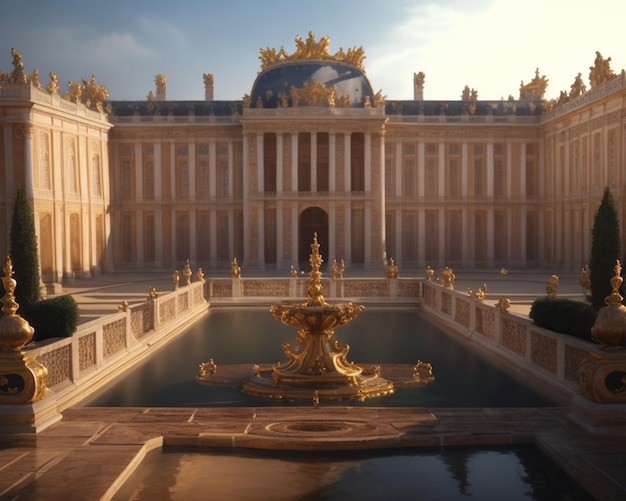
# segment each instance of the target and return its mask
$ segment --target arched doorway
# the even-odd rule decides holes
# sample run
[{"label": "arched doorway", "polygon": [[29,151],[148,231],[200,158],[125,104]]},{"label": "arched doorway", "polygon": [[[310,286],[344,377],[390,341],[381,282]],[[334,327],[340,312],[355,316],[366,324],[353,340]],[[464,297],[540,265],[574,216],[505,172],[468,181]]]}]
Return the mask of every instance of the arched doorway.
[{"label": "arched doorway", "polygon": [[325,267],[328,256],[328,214],[322,209],[318,207],[311,207],[304,210],[300,216],[298,257],[299,265],[302,270],[309,270],[309,256],[311,253],[311,245],[314,233],[317,233],[321,256],[325,261],[323,265]]}]

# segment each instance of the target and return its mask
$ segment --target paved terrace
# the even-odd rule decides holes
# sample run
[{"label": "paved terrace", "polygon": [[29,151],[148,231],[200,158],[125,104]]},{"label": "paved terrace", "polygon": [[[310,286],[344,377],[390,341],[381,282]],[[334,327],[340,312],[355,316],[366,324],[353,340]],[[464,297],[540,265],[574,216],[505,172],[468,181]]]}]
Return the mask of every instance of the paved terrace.
[{"label": "paved terrace", "polygon": [[[75,408],[65,411],[63,420],[37,435],[0,436],[0,500],[82,500],[109,499],[148,451],[160,447],[238,447],[305,450],[372,449],[379,448],[534,443],[599,500],[626,499],[626,430],[617,430],[612,433],[590,433],[569,421],[567,408],[525,409],[454,409],[318,407],[309,406],[291,408],[185,409],[153,408]],[[162,292],[171,289],[169,274],[118,273],[91,279],[78,279],[64,288],[79,301],[82,321],[116,311],[120,301],[142,302],[152,285]],[[512,313],[526,316],[533,298],[543,295],[549,273],[511,272],[504,277],[497,273],[456,271],[456,290],[477,289],[484,281],[488,287],[488,302],[507,296],[512,302]],[[576,275],[561,275],[560,296],[582,297]]]}]

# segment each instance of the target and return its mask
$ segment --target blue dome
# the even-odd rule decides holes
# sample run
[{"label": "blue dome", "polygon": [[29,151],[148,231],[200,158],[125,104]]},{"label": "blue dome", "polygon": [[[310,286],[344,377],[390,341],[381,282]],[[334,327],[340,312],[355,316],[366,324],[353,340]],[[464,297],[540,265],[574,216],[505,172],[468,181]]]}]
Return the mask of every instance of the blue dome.
[{"label": "blue dome", "polygon": [[297,61],[274,65],[260,73],[253,85],[251,95],[251,107],[255,107],[260,98],[264,108],[276,108],[281,106],[281,95],[289,96],[289,106],[292,106],[291,93],[293,87],[300,89],[305,88],[305,83],[312,84],[315,80],[329,89],[335,86],[336,90],[335,96],[337,101],[344,96],[350,99],[350,107],[363,107],[366,96],[373,102],[374,94],[371,86],[367,78],[361,70],[351,65],[333,61],[313,61]]}]

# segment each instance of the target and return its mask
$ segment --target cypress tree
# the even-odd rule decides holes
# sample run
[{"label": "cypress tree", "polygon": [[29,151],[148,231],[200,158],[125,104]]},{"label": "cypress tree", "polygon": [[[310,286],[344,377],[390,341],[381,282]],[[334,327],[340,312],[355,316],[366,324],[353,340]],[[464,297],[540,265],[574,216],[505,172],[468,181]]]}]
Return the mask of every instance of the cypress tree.
[{"label": "cypress tree", "polygon": [[22,310],[26,310],[40,299],[40,271],[38,247],[34,221],[34,214],[32,204],[27,197],[24,189],[18,189],[14,202],[10,234],[10,255],[14,270],[14,278],[18,283],[15,291],[16,301]]},{"label": "cypress tree", "polygon": [[601,203],[596,212],[593,224],[590,262],[591,300],[593,307],[600,308],[605,306],[604,298],[613,291],[609,280],[615,275],[614,268],[617,260],[621,258],[621,242],[620,229],[614,201],[609,189],[605,187]]}]

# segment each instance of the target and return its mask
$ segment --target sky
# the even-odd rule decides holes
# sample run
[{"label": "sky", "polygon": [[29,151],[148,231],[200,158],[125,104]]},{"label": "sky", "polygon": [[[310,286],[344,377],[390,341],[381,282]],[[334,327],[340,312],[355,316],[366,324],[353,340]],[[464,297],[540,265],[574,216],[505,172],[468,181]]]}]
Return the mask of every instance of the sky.
[{"label": "sky", "polygon": [[536,68],[548,78],[547,99],[558,97],[560,90],[568,91],[579,71],[588,88],[588,75],[598,50],[605,58],[611,57],[611,67],[617,74],[626,68],[626,44],[624,40],[626,1],[622,0],[313,0],[309,3],[296,0],[151,0],[0,0],[0,72],[12,71],[11,47],[20,51],[27,74],[38,68],[43,86],[48,84],[50,71],[57,74],[63,92],[67,91],[67,82],[90,78],[95,72],[98,84],[105,84],[112,100],[144,100],[149,91],[155,92],[154,76],[161,73],[167,77],[167,100],[204,100],[203,73],[213,73],[215,100],[238,100],[250,92],[260,68],[259,49],[284,47],[288,54],[294,52],[296,35],[306,39],[311,30],[317,38],[330,37],[330,52],[362,47],[365,53],[364,68],[375,92],[381,90],[388,100],[413,100],[413,74],[425,72],[424,100],[459,100],[465,85],[477,90],[479,99],[494,100],[519,97],[520,83],[532,81]]}]

